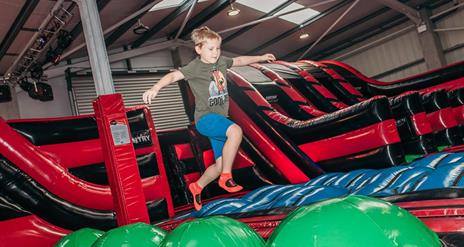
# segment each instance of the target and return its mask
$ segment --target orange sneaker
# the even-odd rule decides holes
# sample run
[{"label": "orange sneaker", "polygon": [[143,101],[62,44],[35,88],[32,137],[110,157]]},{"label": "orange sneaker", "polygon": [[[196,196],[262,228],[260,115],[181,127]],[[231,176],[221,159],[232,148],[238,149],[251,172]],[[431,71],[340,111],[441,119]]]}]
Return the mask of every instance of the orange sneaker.
[{"label": "orange sneaker", "polygon": [[230,193],[238,192],[239,191],[243,189],[243,187],[237,184],[236,183],[233,179],[231,174],[229,173],[222,173],[219,179],[219,183],[218,181],[219,186]]},{"label": "orange sneaker", "polygon": [[201,200],[201,194],[202,188],[195,182],[193,183],[191,183],[188,187],[190,192],[191,192],[193,199],[195,210],[200,211],[202,207]]}]

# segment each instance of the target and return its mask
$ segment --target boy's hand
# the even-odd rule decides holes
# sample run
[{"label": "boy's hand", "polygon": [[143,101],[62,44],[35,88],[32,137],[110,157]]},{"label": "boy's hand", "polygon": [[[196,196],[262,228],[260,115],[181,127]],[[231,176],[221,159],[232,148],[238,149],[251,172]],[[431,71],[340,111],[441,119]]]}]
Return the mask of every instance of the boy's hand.
[{"label": "boy's hand", "polygon": [[142,97],[145,104],[151,104],[152,100],[156,97],[159,91],[158,89],[154,88],[150,88],[150,89],[144,92]]},{"label": "boy's hand", "polygon": [[276,60],[275,56],[272,54],[268,53],[261,56],[261,61],[265,62],[263,61],[271,62]]}]

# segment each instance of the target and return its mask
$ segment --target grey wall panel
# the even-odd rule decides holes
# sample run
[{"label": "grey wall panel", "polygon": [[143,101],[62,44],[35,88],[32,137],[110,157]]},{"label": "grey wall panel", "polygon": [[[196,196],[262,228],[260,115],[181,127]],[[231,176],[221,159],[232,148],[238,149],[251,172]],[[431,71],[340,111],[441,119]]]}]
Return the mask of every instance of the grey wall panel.
[{"label": "grey wall panel", "polygon": [[173,65],[170,52],[169,50],[161,50],[163,51],[159,51],[151,53],[146,54],[142,56],[136,57],[130,59],[133,67],[136,68],[140,69],[147,68],[156,68],[160,69],[173,68]]},{"label": "grey wall panel", "polygon": [[393,81],[402,78],[421,73],[427,70],[427,68],[425,62],[420,62],[422,63],[406,68],[396,72],[390,73],[388,75],[380,77],[376,77],[375,79],[381,81]]},{"label": "grey wall panel", "polygon": [[[188,118],[185,113],[184,107],[180,91],[177,83],[175,83],[163,88],[152,104],[149,106],[156,128],[160,130],[164,129],[183,128],[189,124]],[[148,89],[161,78],[162,74],[139,74],[135,73],[131,75],[113,75],[115,91],[122,94],[124,101],[125,107],[142,105],[142,95],[144,91]],[[75,102],[79,115],[93,113],[92,101],[97,97],[92,78],[88,76],[78,76],[72,78],[73,89],[75,96]]]},{"label": "grey wall panel", "polygon": [[[457,45],[463,44],[464,40],[464,30],[455,30],[457,31],[452,31],[438,32],[441,41],[443,46],[443,49],[446,50],[453,47]],[[464,9],[460,7],[460,9],[447,17],[440,20],[435,23],[437,29],[441,29],[459,27],[464,28]]]},{"label": "grey wall panel", "polygon": [[[445,59],[448,64],[464,60],[464,30],[456,30],[450,31],[438,32],[442,44],[445,51]],[[464,28],[464,8],[459,8],[457,11],[446,17],[436,22],[436,29],[442,29],[459,27]]]},{"label": "grey wall panel", "polygon": [[[423,56],[420,44],[416,30],[413,28],[392,38],[379,42],[375,42],[408,26],[412,26],[410,22],[394,27],[363,42],[341,51],[324,59],[335,59],[346,63],[354,67],[366,75],[383,81],[391,81],[427,71],[425,64],[422,60]],[[464,30],[438,32],[443,47],[447,64],[463,60],[464,56]],[[464,27],[464,7],[461,7],[451,14],[435,22],[437,28],[443,28]],[[441,9],[433,11],[436,13],[451,7],[448,4]],[[361,47],[367,48],[358,50]]]},{"label": "grey wall panel", "polygon": [[[342,59],[341,61],[351,65],[359,70],[367,76],[372,77],[381,73],[401,66],[412,62],[422,58],[422,54],[418,37],[415,30],[412,30],[393,39],[389,40],[349,57]],[[388,33],[383,34],[372,38],[374,40],[380,38]]]},{"label": "grey wall panel", "polygon": [[456,50],[454,50],[445,54],[445,58],[448,64],[455,63],[453,62],[463,61],[464,59],[464,47],[461,48]]}]

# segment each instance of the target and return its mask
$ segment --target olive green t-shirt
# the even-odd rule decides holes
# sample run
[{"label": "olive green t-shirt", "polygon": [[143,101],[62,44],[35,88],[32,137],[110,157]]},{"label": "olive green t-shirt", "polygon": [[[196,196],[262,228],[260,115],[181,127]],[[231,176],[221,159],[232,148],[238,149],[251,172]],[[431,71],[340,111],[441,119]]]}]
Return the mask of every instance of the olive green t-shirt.
[{"label": "olive green t-shirt", "polygon": [[204,115],[208,113],[216,113],[224,116],[228,116],[229,103],[226,76],[225,77],[227,69],[231,67],[233,63],[233,59],[228,57],[220,56],[216,64],[209,64],[202,62],[198,57],[185,66],[179,69],[180,71],[188,82],[195,98],[195,121],[197,122]]}]

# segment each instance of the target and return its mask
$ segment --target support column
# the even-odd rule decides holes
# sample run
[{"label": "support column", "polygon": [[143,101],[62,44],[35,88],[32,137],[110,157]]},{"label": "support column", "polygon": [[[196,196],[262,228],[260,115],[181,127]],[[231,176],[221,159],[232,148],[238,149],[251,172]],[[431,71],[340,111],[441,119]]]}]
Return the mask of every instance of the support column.
[{"label": "support column", "polygon": [[79,7],[83,31],[85,38],[88,55],[91,67],[97,95],[112,94],[115,92],[108,58],[98,10],[95,0],[75,0]]},{"label": "support column", "polygon": [[446,63],[441,42],[437,33],[432,30],[436,27],[430,18],[431,12],[428,8],[424,7],[419,12],[423,21],[423,25],[418,27],[418,34],[426,65],[429,70],[436,68],[443,67]]},{"label": "support column", "polygon": [[113,199],[117,222],[119,226],[130,224],[138,222],[150,223],[142,181],[137,163],[134,146],[131,137],[131,132],[129,128],[129,121],[126,114],[122,96],[118,94],[99,96],[93,103],[98,130],[108,179]]}]

